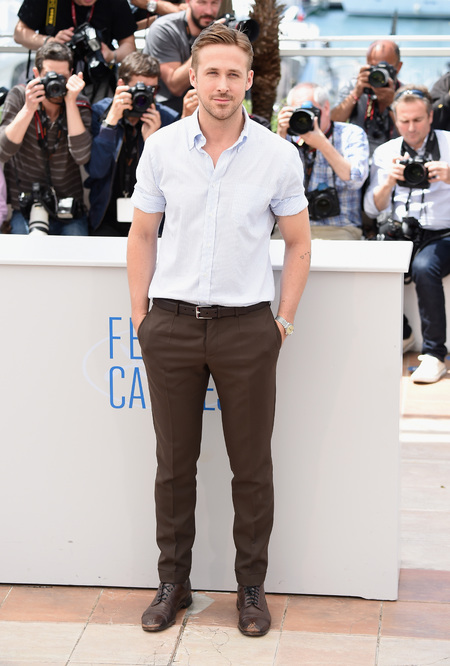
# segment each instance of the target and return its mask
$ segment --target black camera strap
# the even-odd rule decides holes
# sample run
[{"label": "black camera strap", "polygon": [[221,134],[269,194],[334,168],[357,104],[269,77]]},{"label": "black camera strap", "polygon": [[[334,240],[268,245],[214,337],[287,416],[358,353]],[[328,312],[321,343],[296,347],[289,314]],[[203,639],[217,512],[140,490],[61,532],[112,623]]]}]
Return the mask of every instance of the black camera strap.
[{"label": "black camera strap", "polygon": [[36,133],[38,144],[43,154],[44,158],[46,178],[48,186],[53,190],[51,175],[50,162],[52,156],[55,152],[59,145],[63,134],[66,130],[65,123],[65,104],[61,105],[61,106],[57,121],[56,120],[58,129],[56,140],[51,150],[50,150],[47,137],[48,123],[48,117],[42,105],[39,111],[36,111],[34,116]]},{"label": "black camera strap", "polygon": [[[297,142],[293,142],[297,149],[302,152],[303,156],[305,176],[304,183],[305,192],[308,192],[309,186],[313,171],[317,152],[315,148],[311,148],[305,141],[300,147]],[[330,141],[334,148],[334,138],[333,134],[334,124],[332,121],[325,135]],[[333,169],[330,167],[332,172],[334,188],[336,188],[336,175]]]},{"label": "black camera strap", "polygon": [[46,21],[45,31],[47,35],[51,36],[55,35],[56,22],[57,10],[57,4],[58,4],[57,0],[47,0]]},{"label": "black camera strap", "polygon": [[[440,151],[438,142],[436,134],[432,128],[428,135],[424,153],[424,159],[427,161],[440,161]],[[402,156],[407,152],[412,158],[418,156],[418,152],[412,148],[403,140],[400,151]]]}]

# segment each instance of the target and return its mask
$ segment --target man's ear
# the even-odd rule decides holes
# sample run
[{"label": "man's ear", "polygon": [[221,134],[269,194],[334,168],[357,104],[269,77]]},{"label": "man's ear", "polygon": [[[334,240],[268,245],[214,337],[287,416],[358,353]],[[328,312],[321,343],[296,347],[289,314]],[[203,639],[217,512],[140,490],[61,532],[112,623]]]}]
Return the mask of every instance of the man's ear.
[{"label": "man's ear", "polygon": [[253,70],[249,70],[247,77],[246,90],[247,92],[251,87],[253,83],[254,73],[254,71]]},{"label": "man's ear", "polygon": [[195,72],[193,68],[190,68],[189,71],[189,77],[191,86],[195,88],[196,90],[196,79]]}]

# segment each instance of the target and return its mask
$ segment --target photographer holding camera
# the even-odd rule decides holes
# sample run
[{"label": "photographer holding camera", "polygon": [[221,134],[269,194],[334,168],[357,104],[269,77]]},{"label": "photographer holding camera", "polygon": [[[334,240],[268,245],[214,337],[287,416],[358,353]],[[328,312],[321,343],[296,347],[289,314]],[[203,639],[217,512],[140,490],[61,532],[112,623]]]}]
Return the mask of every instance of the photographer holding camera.
[{"label": "photographer holding camera", "polygon": [[398,130],[401,136],[386,143],[375,150],[371,167],[370,184],[364,199],[364,206],[369,215],[381,215],[381,239],[413,239],[415,250],[410,269],[412,278],[415,282],[422,328],[423,344],[420,367],[411,375],[415,383],[434,383],[446,374],[446,319],[444,295],[442,280],[450,271],[450,132],[432,129],[433,112],[431,96],[425,86],[404,86],[398,90],[392,105]]},{"label": "photographer holding camera", "polygon": [[389,140],[398,136],[393,115],[390,108],[393,101],[395,92],[401,85],[397,78],[401,68],[400,53],[398,46],[392,40],[377,40],[370,45],[366,55],[367,65],[362,66],[357,78],[353,80],[339,92],[339,104],[331,110],[331,120],[343,122],[348,121],[359,126],[364,129],[368,137],[371,156],[377,146]]},{"label": "photographer holding camera", "polygon": [[[14,31],[15,41],[33,51],[49,41],[69,45],[74,54],[74,73],[82,71],[86,83],[85,94],[92,103],[104,97],[115,89],[115,66],[129,53],[136,50],[134,35],[136,24],[127,0],[58,0],[24,0],[18,12],[19,20]],[[117,41],[118,47],[114,48],[113,41]]]},{"label": "photographer holding camera", "polygon": [[179,116],[175,111],[155,102],[154,98],[158,85],[160,70],[158,60],[143,53],[134,52],[126,57],[120,65],[118,85],[113,99],[107,97],[93,106],[92,130],[94,135],[90,161],[86,168],[90,176],[85,184],[90,190],[90,206],[89,219],[92,234],[104,236],[127,236],[132,218],[133,208],[130,198],[136,182],[136,168],[143,149],[145,140],[160,128],[177,120]]},{"label": "photographer holding camera", "polygon": [[201,32],[205,28],[216,20],[221,6],[221,0],[187,0],[187,10],[175,13],[171,13],[160,17],[152,24],[147,32],[145,44],[143,52],[153,56],[159,61],[161,69],[161,80],[158,101],[172,108],[181,114],[184,96],[191,87],[189,76],[189,72],[191,65],[191,48],[195,39]]},{"label": "photographer holding camera", "polygon": [[82,74],[72,74],[72,52],[66,45],[50,42],[38,49],[33,70],[35,78],[26,85],[15,85],[6,97],[0,129],[0,161],[5,163],[5,173],[9,198],[13,211],[11,222],[12,233],[25,234],[38,231],[59,235],[87,235],[88,227],[84,204],[80,167],[89,160],[91,147],[91,109],[88,101],[80,95],[85,85]]},{"label": "photographer holding camera", "polygon": [[279,112],[277,134],[291,142],[297,147],[303,165],[305,176],[305,190],[309,203],[309,214],[311,222],[311,238],[359,240],[361,236],[361,200],[360,189],[367,177],[369,152],[367,138],[363,130],[357,126],[345,123],[333,123],[330,118],[330,106],[328,92],[323,88],[313,83],[301,83],[292,89],[287,96],[287,105]]}]

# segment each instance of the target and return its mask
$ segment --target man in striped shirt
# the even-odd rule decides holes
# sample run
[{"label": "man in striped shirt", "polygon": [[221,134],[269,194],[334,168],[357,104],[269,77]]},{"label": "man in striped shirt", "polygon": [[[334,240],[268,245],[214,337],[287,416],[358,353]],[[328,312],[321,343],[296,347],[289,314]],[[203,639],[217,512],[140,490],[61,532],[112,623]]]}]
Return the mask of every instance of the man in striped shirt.
[{"label": "man in striped shirt", "polygon": [[[41,230],[47,233],[59,235],[88,235],[88,225],[84,204],[80,166],[89,162],[91,146],[91,110],[88,100],[80,94],[84,87],[82,74],[72,75],[72,54],[68,46],[50,42],[38,49],[33,70],[35,78],[26,85],[18,85],[12,88],[6,97],[0,129],[0,161],[6,164],[4,169],[8,191],[8,199],[13,211],[11,222],[12,233],[29,234],[29,216],[33,217],[37,211],[36,200],[42,198],[48,218]],[[66,205],[64,211],[59,203],[62,199]],[[42,84],[43,79],[49,81],[48,85]],[[19,202],[22,198],[22,209]]]}]

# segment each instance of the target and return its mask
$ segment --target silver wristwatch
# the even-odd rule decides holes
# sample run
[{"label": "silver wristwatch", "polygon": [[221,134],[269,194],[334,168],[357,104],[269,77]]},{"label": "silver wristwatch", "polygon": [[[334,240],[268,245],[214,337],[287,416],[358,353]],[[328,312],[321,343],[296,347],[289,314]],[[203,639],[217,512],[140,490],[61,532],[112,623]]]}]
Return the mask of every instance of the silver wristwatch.
[{"label": "silver wristwatch", "polygon": [[286,335],[291,335],[294,331],[294,325],[282,317],[278,315],[275,318],[276,321],[280,322],[283,327],[284,327]]},{"label": "silver wristwatch", "polygon": [[149,1],[146,8],[149,13],[154,14],[156,13],[157,7],[157,0],[149,0]]}]

